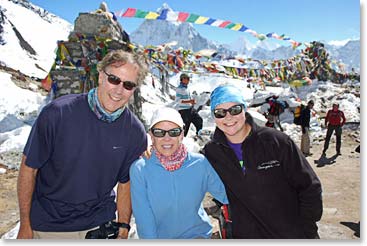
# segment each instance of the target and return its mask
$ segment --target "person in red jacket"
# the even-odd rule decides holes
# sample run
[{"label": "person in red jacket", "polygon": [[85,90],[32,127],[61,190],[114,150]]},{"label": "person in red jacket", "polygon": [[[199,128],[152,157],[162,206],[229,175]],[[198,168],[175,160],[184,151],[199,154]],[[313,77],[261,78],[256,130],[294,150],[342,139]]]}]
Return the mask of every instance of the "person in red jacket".
[{"label": "person in red jacket", "polygon": [[332,110],[328,110],[325,120],[325,125],[327,128],[327,132],[322,155],[325,156],[327,150],[329,146],[330,139],[334,131],[335,131],[336,139],[336,153],[337,155],[341,155],[341,142],[342,126],[346,123],[346,119],[343,112],[339,109],[339,104],[335,102],[332,106]]}]

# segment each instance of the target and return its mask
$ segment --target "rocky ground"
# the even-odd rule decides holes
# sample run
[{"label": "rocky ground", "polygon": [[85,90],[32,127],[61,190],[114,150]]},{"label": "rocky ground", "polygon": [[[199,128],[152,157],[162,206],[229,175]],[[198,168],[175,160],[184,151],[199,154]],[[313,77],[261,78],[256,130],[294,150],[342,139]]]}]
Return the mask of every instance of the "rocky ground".
[{"label": "rocky ground", "polygon": [[[354,151],[359,144],[359,126],[352,126],[344,130],[342,138],[342,156],[335,156],[335,136],[332,140],[326,157],[321,158],[321,154],[323,143],[323,139],[314,139],[311,151],[313,155],[307,158],[322,182],[324,211],[321,221],[318,223],[319,227],[319,233],[322,239],[360,239],[361,203],[361,183],[360,154]],[[19,218],[16,190],[16,184],[18,171],[14,169],[8,169],[1,163],[11,158],[15,161],[20,161],[20,157],[19,153],[7,153],[0,154],[0,170],[4,170],[0,174],[0,236],[14,228],[18,222]],[[210,196],[207,196],[204,202],[204,206],[210,209],[213,205],[210,200]],[[218,238],[218,222],[214,219],[212,220],[215,225],[213,238]]]},{"label": "rocky ground", "polygon": [[323,191],[323,196],[324,212],[321,220],[318,224],[321,239],[360,239],[361,205],[361,181],[360,154],[354,150],[359,144],[359,132],[357,139],[356,134],[353,128],[348,131],[344,130],[342,137],[342,156],[336,156],[335,145],[335,137],[334,135],[328,150],[326,157],[321,157],[323,146],[323,141],[315,142],[312,149],[313,155],[307,158],[321,180]]}]

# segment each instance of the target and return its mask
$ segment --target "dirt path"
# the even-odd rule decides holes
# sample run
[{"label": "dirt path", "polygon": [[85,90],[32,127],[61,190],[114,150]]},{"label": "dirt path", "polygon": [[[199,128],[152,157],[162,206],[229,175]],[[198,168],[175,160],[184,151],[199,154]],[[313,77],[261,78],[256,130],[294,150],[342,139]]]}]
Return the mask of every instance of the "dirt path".
[{"label": "dirt path", "polygon": [[335,143],[335,135],[330,143],[326,158],[320,158],[321,156],[324,141],[315,142],[311,151],[314,153],[313,156],[307,158],[321,180],[323,191],[323,200],[324,210],[322,218],[319,224],[320,237],[324,239],[357,239],[360,237],[361,203],[361,183],[360,154],[354,151],[359,144],[359,132],[357,138],[354,130],[343,131],[342,140],[341,156],[336,156]]},{"label": "dirt path", "polygon": [[[332,140],[326,158],[320,159],[323,144],[323,140],[314,139],[312,150],[313,155],[307,158],[322,182],[324,211],[321,221],[319,223],[319,232],[322,239],[359,239],[359,224],[361,215],[360,198],[361,185],[360,160],[359,153],[355,153],[355,149],[359,144],[359,130],[353,129],[344,130],[342,138],[342,156],[333,156],[335,153],[335,136]],[[7,169],[6,174],[0,174],[0,236],[12,229],[17,223],[19,219],[19,215],[16,192],[16,184],[18,171]],[[209,197],[204,202],[204,206],[210,206]],[[1,169],[6,167],[0,164]],[[213,229],[217,230],[217,226]]]},{"label": "dirt path", "polygon": [[[5,174],[0,174],[0,232],[0,236],[7,232],[14,227],[17,223],[19,219],[18,202],[17,203],[16,187],[18,172],[19,171],[7,169]],[[0,168],[5,168],[5,166],[0,164]]]}]

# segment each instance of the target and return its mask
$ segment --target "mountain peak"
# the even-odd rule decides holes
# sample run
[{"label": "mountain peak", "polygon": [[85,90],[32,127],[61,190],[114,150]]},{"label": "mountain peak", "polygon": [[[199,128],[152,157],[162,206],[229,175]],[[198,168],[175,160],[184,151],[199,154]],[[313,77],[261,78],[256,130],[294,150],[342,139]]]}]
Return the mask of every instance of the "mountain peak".
[{"label": "mountain peak", "polygon": [[160,13],[165,10],[167,10],[167,12],[174,12],[172,8],[170,8],[170,7],[167,3],[163,3],[162,5],[163,6],[159,8],[158,7],[157,12]]}]

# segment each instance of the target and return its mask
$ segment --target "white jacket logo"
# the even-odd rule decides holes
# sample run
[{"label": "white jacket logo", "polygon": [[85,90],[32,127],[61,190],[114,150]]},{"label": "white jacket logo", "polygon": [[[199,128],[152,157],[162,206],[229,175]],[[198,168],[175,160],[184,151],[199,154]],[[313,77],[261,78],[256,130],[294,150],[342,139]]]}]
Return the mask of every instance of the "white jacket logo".
[{"label": "white jacket logo", "polygon": [[257,168],[259,170],[266,170],[270,168],[277,167],[281,166],[280,165],[280,162],[277,160],[274,160],[266,162],[260,164]]}]

